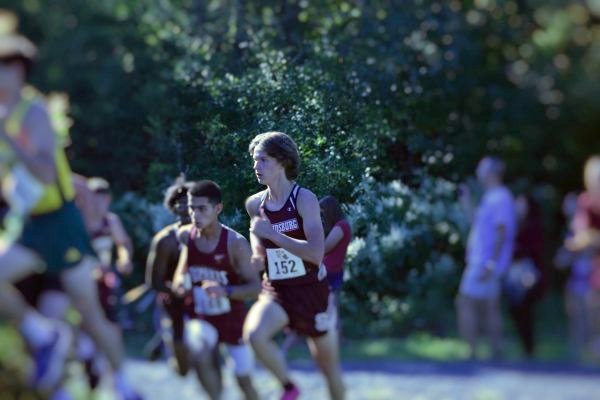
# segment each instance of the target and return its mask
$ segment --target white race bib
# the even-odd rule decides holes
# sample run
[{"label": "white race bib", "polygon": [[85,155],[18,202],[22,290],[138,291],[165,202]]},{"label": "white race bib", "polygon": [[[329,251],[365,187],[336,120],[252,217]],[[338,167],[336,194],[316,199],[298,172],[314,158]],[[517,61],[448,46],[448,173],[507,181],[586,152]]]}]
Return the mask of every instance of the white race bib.
[{"label": "white race bib", "polygon": [[197,314],[210,316],[221,315],[231,311],[231,306],[229,298],[223,296],[215,297],[210,297],[204,289],[200,287],[193,287],[194,307]]},{"label": "white race bib", "polygon": [[269,279],[272,280],[280,280],[294,278],[306,275],[306,270],[302,259],[286,250],[281,248],[276,248],[272,249],[266,249],[268,263]]},{"label": "white race bib", "polygon": [[4,177],[2,184],[2,194],[14,213],[20,215],[27,215],[32,208],[34,208],[38,201],[44,193],[44,187],[42,183],[28,171],[24,165],[20,164],[15,164],[8,175]]}]

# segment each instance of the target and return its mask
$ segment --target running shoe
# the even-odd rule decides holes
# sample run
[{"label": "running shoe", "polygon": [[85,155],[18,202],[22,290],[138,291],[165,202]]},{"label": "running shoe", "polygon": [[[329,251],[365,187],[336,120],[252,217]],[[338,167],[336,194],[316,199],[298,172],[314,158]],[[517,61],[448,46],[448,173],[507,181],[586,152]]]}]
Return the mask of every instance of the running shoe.
[{"label": "running shoe", "polygon": [[32,379],[33,386],[44,391],[54,388],[63,376],[65,363],[71,346],[73,337],[70,328],[58,322],[55,326],[52,339],[48,344],[38,347],[30,346],[31,353],[34,363],[34,369]]},{"label": "running shoe", "polygon": [[281,398],[281,400],[295,400],[299,398],[300,393],[299,389],[295,386],[292,387],[287,389],[286,389],[283,394]]}]

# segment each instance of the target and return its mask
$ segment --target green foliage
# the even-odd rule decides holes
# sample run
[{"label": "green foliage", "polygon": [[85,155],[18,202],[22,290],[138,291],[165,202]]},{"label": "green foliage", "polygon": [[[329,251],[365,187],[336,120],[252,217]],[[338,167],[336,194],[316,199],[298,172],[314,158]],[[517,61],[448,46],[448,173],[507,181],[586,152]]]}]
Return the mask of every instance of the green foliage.
[{"label": "green foliage", "polygon": [[454,324],[452,299],[455,295],[464,257],[463,246],[466,225],[466,218],[455,201],[456,185],[440,178],[434,179],[423,174],[417,187],[408,187],[398,180],[383,185],[367,175],[357,188],[357,201],[348,208],[348,216],[354,230],[354,237],[348,249],[347,271],[342,299],[342,314],[354,316],[343,329],[361,336],[366,334],[390,336],[406,333],[415,329],[422,330],[428,329],[440,334],[446,334]]},{"label": "green foliage", "polygon": [[[368,210],[375,225],[354,216],[364,249],[355,254],[349,270],[357,280],[350,282],[345,307],[355,314],[378,318],[374,331],[395,332],[422,326],[443,330],[462,255],[461,245],[445,245],[436,230],[442,218],[417,214],[416,225],[407,220],[414,193],[422,194],[435,176],[455,183],[471,173],[483,153],[501,154],[508,162],[508,178],[519,178],[526,191],[533,185],[544,188],[544,204],[557,203],[558,194],[580,187],[581,163],[591,153],[600,151],[596,128],[600,125],[600,60],[598,10],[592,1],[434,1],[410,0],[339,1],[123,0],[84,2],[73,0],[7,0],[8,7],[20,13],[22,30],[40,45],[40,60],[33,82],[44,91],[64,91],[70,96],[73,144],[70,151],[77,172],[107,177],[119,194],[133,192],[117,204],[135,240],[139,259],[143,259],[153,228],[147,206],[160,202],[163,191],[182,170],[190,178],[211,178],[223,186],[226,213],[240,231],[246,232],[248,222],[242,207],[245,197],[259,190],[246,149],[254,135],[267,130],[282,130],[292,135],[300,147],[303,165],[299,181],[320,196],[331,193],[347,204],[367,207],[368,193],[353,190],[366,172],[378,182],[404,182],[407,193],[394,193],[394,186],[369,183],[375,192],[404,199],[406,206],[385,206],[391,214],[386,220]],[[455,199],[447,192],[436,199],[449,209]],[[423,316],[443,302],[438,310],[439,322]],[[395,243],[397,233],[413,238],[409,242]],[[367,254],[378,248],[378,263]],[[372,267],[359,270],[359,260]]]}]

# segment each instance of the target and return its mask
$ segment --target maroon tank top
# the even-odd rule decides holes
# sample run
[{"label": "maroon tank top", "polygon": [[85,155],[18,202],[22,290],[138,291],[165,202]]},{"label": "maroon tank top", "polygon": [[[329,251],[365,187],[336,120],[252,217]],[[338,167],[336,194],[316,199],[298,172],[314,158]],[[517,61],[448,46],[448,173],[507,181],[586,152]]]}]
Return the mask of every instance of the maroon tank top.
[{"label": "maroon tank top", "polygon": [[[266,251],[266,278],[263,282],[263,288],[268,290],[283,286],[294,286],[311,284],[319,281],[318,275],[319,269],[317,265],[301,259],[287,251],[279,248],[271,241],[264,239],[261,241]],[[298,194],[301,189],[299,185],[295,184],[287,200],[282,208],[276,211],[268,210],[265,205],[268,191],[266,191],[261,200],[260,207],[271,222],[273,229],[289,237],[300,240],[306,240],[303,225],[303,221],[296,207]]]},{"label": "maroon tank top", "polygon": [[[210,322],[214,320],[216,325],[222,324],[223,319],[239,319],[243,322],[245,315],[245,306],[243,301],[222,297],[216,299],[209,298],[201,286],[205,280],[215,281],[224,286],[231,285],[239,285],[242,281],[231,265],[227,246],[230,229],[222,225],[221,234],[215,250],[209,253],[202,252],[196,247],[195,240],[198,235],[197,229],[193,226],[188,241],[188,258],[186,272],[190,279],[192,287],[193,307],[193,316],[202,318]],[[221,337],[224,334],[220,332]]]}]

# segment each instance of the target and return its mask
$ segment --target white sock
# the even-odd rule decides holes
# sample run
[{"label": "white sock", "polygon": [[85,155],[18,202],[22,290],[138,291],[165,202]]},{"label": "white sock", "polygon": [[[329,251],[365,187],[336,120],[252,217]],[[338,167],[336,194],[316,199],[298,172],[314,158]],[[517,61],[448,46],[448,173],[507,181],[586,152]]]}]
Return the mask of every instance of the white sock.
[{"label": "white sock", "polygon": [[24,316],[21,326],[21,331],[28,342],[35,347],[40,347],[49,343],[53,339],[53,335],[55,331],[55,327],[51,321],[34,311],[30,311]]}]

